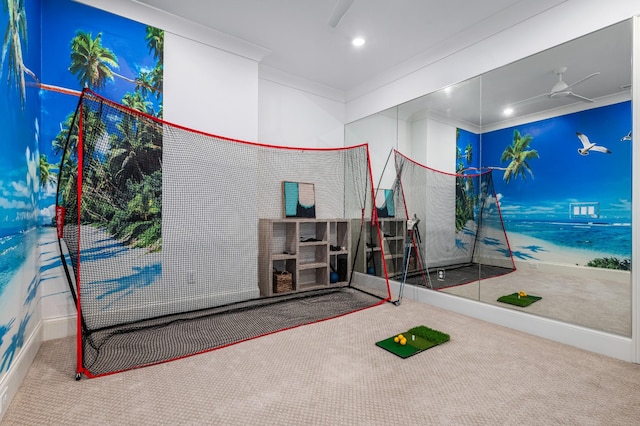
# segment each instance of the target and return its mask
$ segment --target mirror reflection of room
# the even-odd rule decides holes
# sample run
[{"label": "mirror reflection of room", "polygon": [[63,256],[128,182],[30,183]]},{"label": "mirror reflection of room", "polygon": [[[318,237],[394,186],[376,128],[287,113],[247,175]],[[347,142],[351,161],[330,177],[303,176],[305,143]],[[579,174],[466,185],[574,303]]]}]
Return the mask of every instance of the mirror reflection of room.
[{"label": "mirror reflection of room", "polygon": [[[632,24],[625,21],[518,61],[347,125],[344,133],[347,143],[368,140],[377,154],[377,163],[372,164],[374,179],[383,188],[393,188],[398,175],[398,161],[383,161],[394,150],[414,168],[459,175],[422,203],[429,206],[408,211],[402,206],[416,204],[415,196],[406,191],[405,199],[396,199],[395,217],[406,221],[419,211],[428,279],[411,284],[495,305],[623,336],[631,336],[631,179],[632,129],[631,88]],[[485,223],[485,229],[504,230],[505,242],[486,232],[480,235],[468,226],[471,222],[455,225],[460,202],[456,200],[456,185],[469,177],[491,170],[493,191],[483,196],[495,198],[500,220]],[[452,266],[442,266],[442,257],[462,248],[462,243],[486,246],[484,253],[464,266],[474,271],[466,281],[444,286],[442,276],[457,274]],[[488,258],[508,253],[516,269],[492,278],[486,275],[491,266]],[[523,294],[540,298],[524,307],[498,301],[502,296]],[[437,216],[437,204],[454,215]],[[480,208],[486,204],[475,204],[475,224],[480,218]],[[434,184],[432,179],[422,183],[425,194]],[[447,239],[440,251],[436,240]],[[371,273],[363,263],[360,271]]]}]

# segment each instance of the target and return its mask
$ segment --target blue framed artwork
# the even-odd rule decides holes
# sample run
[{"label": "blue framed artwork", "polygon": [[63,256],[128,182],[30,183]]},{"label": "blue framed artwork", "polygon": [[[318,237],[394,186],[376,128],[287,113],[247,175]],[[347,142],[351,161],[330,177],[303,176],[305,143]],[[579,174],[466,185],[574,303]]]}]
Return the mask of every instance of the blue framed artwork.
[{"label": "blue framed artwork", "polygon": [[395,217],[394,200],[394,194],[393,190],[389,189],[378,189],[376,192],[376,198],[375,202],[377,213],[378,218],[391,218]]},{"label": "blue framed artwork", "polygon": [[306,183],[283,181],[283,194],[285,217],[288,218],[298,217],[303,218],[316,218],[315,205],[315,188],[313,183]]}]

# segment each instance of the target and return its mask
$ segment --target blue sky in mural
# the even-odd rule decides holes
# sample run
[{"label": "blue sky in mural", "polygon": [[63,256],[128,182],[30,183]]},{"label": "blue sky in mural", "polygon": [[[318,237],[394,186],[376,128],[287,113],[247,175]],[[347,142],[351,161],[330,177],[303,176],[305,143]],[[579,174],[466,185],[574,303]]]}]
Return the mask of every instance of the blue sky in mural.
[{"label": "blue sky in mural", "polygon": [[[632,142],[620,140],[631,131],[631,102],[616,104],[530,123],[482,134],[483,166],[506,167],[508,162],[501,163],[500,158],[504,149],[512,143],[514,130],[533,137],[529,149],[536,149],[540,157],[529,161],[533,177],[527,173],[526,180],[518,177],[507,184],[503,179],[503,170],[494,171],[495,190],[501,197],[501,211],[506,220],[543,220],[554,221],[569,220],[569,203],[584,202],[599,203],[601,216],[597,221],[611,223],[629,223],[631,219],[631,166]],[[612,153],[591,152],[588,156],[579,155],[578,149],[583,147],[575,132],[586,134],[590,141],[608,148]]]},{"label": "blue sky in mural", "polygon": [[[37,172],[34,167],[37,163],[39,124],[36,120],[38,113],[37,90],[32,86],[33,80],[26,76],[26,102],[23,110],[19,107],[21,103],[19,89],[14,85],[15,79],[8,80],[9,62],[10,53],[6,54],[0,78],[0,117],[4,124],[0,160],[0,236],[4,245],[4,237],[33,226],[36,220],[33,190],[37,191],[37,186],[33,180]],[[35,73],[38,73],[40,42],[39,26],[36,21],[33,26],[27,25],[28,33],[27,40],[22,41],[22,52],[24,65]],[[27,17],[39,17],[39,7],[38,2],[26,2],[25,7]],[[6,11],[0,15],[0,26],[5,32],[8,22],[8,17]]]},{"label": "blue sky in mural", "polygon": [[[119,67],[113,71],[133,81],[141,72],[153,69],[155,61],[145,41],[146,25],[111,14],[68,0],[48,0],[43,2],[43,16],[47,17],[43,24],[44,39],[42,56],[43,68],[42,82],[69,89],[83,90],[76,76],[69,71],[70,61],[71,41],[79,31],[90,33],[94,38],[102,32],[102,46],[109,49],[116,55]],[[76,109],[78,97],[41,90],[43,127],[41,131],[41,152],[47,155],[50,163],[59,164],[60,158],[52,152],[51,142],[60,131],[60,124]],[[127,92],[134,92],[134,84],[116,76],[113,80],[108,81],[104,88],[96,89],[97,93],[109,99],[119,102]],[[41,200],[41,220],[47,222],[53,213],[52,207],[55,203],[55,194],[51,190]],[[157,112],[160,103],[153,98]]]}]

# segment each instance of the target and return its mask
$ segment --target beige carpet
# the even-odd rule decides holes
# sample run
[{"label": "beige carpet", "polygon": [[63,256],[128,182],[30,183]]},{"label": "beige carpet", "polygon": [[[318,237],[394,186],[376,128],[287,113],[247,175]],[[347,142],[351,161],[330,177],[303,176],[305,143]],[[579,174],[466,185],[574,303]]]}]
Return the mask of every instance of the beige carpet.
[{"label": "beige carpet", "polygon": [[[640,420],[640,366],[609,358],[418,303],[405,300],[400,307],[387,304],[335,319],[270,335],[198,356],[96,379],[74,380],[74,341],[70,338],[47,342],[41,348],[30,372],[2,420],[1,425],[296,425],[636,425]],[[449,342],[403,360],[376,346],[374,342],[421,324],[451,334]]]}]

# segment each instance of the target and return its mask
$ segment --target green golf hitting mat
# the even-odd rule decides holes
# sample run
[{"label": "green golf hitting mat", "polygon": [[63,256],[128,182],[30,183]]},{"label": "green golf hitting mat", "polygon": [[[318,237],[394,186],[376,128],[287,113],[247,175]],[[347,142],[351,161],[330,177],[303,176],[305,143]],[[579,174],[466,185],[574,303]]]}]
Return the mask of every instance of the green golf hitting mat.
[{"label": "green golf hitting mat", "polygon": [[528,306],[537,301],[543,297],[534,296],[530,295],[522,295],[519,293],[508,294],[497,299],[497,301],[522,307]]},{"label": "green golf hitting mat", "polygon": [[[406,358],[433,347],[451,340],[448,334],[423,326],[417,326],[403,333],[400,333],[375,343],[376,345],[402,358]],[[402,338],[404,338],[404,344],[402,344]]]}]

